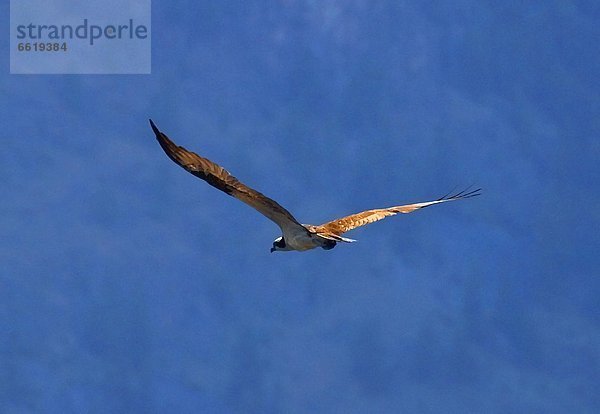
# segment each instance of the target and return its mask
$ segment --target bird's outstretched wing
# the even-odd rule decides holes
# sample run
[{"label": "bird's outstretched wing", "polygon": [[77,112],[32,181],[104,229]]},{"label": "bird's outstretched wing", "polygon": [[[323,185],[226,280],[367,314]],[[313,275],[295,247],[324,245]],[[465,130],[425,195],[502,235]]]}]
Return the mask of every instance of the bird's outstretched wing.
[{"label": "bird's outstretched wing", "polygon": [[273,200],[245,185],[223,168],[215,163],[173,143],[167,136],[158,129],[151,119],[150,124],[156,136],[157,140],[165,152],[173,161],[192,174],[204,180],[209,184],[252,207],[277,224],[284,233],[307,231],[286,209]]},{"label": "bird's outstretched wing", "polygon": [[316,227],[316,232],[328,234],[340,235],[351,230],[380,220],[386,217],[395,215],[398,213],[410,213],[416,210],[433,205],[472,197],[480,195],[481,189],[471,190],[468,189],[453,195],[448,194],[434,201],[425,202],[380,209],[369,210],[334,220]]}]

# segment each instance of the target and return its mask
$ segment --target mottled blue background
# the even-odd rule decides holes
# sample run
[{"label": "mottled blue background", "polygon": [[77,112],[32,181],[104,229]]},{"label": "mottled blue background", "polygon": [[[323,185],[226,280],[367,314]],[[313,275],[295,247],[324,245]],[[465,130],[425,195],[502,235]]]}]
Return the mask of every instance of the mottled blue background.
[{"label": "mottled blue background", "polygon": [[[4,70],[0,75],[2,142],[0,154],[0,409],[4,413],[580,413],[600,413],[600,281],[599,276],[600,160],[600,7],[598,1],[370,1],[153,1],[153,68],[150,76],[9,76],[8,29],[0,40]],[[317,223],[364,209],[436,198],[454,187],[474,183],[484,188],[484,196],[386,220],[348,234],[360,242],[328,251],[269,254],[279,228],[252,210],[175,167],[156,143],[146,120],[150,117],[177,142],[222,164],[244,181],[281,202],[303,222]],[[8,1],[0,5],[3,27],[8,28]]]}]

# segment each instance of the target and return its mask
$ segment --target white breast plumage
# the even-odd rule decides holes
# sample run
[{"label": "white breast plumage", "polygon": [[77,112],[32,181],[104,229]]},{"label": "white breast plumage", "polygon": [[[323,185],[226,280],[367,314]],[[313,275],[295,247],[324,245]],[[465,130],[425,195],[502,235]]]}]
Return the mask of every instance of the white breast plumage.
[{"label": "white breast plumage", "polygon": [[284,234],[284,238],[286,242],[286,244],[294,250],[303,251],[312,249],[320,246],[318,238],[305,231],[301,232],[293,232],[290,234]]}]

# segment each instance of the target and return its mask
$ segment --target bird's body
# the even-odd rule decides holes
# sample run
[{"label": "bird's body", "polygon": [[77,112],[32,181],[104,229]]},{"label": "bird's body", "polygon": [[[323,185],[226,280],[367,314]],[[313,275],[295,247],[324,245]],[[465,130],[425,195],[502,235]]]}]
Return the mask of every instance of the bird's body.
[{"label": "bird's body", "polygon": [[313,233],[308,232],[296,232],[289,234],[284,234],[282,237],[285,243],[289,250],[304,251],[312,249],[319,247],[323,247],[327,245],[331,245],[331,241],[320,237]]},{"label": "bird's body", "polygon": [[284,208],[275,201],[245,185],[218,165],[207,159],[174,144],[165,134],[158,130],[154,123],[149,120],[157,140],[165,152],[173,161],[192,174],[204,180],[209,184],[231,196],[249,205],[274,222],[279,226],[283,236],[276,238],[270,251],[304,251],[320,247],[326,250],[334,248],[338,242],[350,243],[356,241],[342,236],[345,232],[399,213],[409,213],[418,209],[437,204],[471,197],[479,195],[480,189],[470,191],[466,190],[451,196],[449,194],[433,201],[397,206],[388,208],[369,210],[354,214],[319,225],[301,224]]}]

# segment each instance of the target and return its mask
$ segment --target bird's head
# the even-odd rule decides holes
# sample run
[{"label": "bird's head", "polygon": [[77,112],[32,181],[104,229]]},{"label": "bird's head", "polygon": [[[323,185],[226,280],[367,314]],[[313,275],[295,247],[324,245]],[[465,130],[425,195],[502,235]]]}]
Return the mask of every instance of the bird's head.
[{"label": "bird's head", "polygon": [[271,253],[275,251],[287,251],[291,250],[286,244],[284,239],[282,238],[284,237],[278,237],[278,238],[274,240],[272,248],[270,250]]}]

